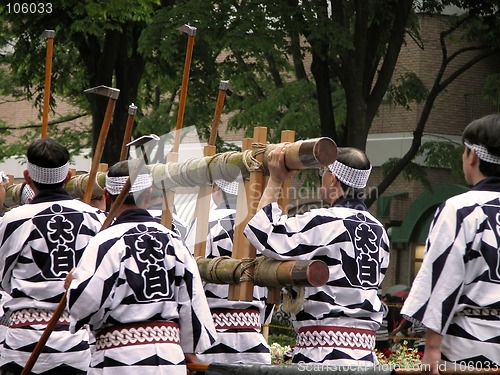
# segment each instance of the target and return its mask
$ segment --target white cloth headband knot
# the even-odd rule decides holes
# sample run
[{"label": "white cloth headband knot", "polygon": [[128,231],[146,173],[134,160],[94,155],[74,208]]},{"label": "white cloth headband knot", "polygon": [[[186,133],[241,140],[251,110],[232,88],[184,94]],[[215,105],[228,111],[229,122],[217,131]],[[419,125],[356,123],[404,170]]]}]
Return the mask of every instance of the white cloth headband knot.
[{"label": "white cloth headband knot", "polygon": [[[128,176],[110,177],[106,174],[106,190],[112,195],[118,195],[122,189],[129,177]],[[129,192],[130,193],[141,191],[148,188],[152,186],[152,176],[149,174],[139,174],[135,180]]]},{"label": "white cloth headband knot", "polygon": [[31,163],[28,160],[27,165],[28,174],[32,180],[38,183],[45,184],[55,184],[63,182],[67,176],[69,171],[69,162],[59,167],[51,168],[41,167]]},{"label": "white cloth headband knot", "polygon": [[4,184],[9,182],[9,178],[8,177],[5,173],[4,171],[0,171],[0,183]]},{"label": "white cloth headband knot", "polygon": [[33,199],[35,195],[34,192],[31,187],[27,184],[26,183],[23,187],[20,201],[21,205],[27,204],[28,203]]},{"label": "white cloth headband knot", "polygon": [[333,162],[335,163],[329,165],[328,167],[331,172],[336,175],[339,180],[348,186],[355,188],[364,188],[366,185],[372,169],[371,164],[369,169],[365,170],[356,169],[348,166],[338,161]]},{"label": "white cloth headband knot", "polygon": [[222,190],[228,194],[237,195],[238,195],[239,183],[239,182],[235,180],[236,181],[229,182],[225,180],[221,179],[218,179],[214,180],[215,184]]},{"label": "white cloth headband knot", "polygon": [[480,159],[486,162],[488,162],[494,164],[500,164],[500,156],[492,155],[494,154],[489,153],[486,147],[481,145],[471,144],[466,141],[465,140],[464,144],[466,147],[474,151],[478,157]]}]

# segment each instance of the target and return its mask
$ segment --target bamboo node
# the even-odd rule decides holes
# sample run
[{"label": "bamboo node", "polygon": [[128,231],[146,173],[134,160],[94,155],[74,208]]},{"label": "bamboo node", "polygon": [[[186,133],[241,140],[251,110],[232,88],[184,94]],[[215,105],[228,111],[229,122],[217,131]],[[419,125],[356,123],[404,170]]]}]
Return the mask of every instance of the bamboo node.
[{"label": "bamboo node", "polygon": [[260,285],[274,285],[279,278],[278,275],[278,269],[280,265],[280,262],[274,260],[263,256],[257,256],[256,261],[254,275],[254,280],[255,284]]},{"label": "bamboo node", "polygon": [[224,280],[220,279],[218,276],[217,271],[217,267],[219,264],[221,262],[228,259],[232,258],[228,256],[219,256],[221,257],[216,257],[211,259],[208,265],[208,272],[212,280],[217,280],[217,283],[223,284]]},{"label": "bamboo node", "polygon": [[228,162],[232,156],[239,152],[233,151],[229,151],[224,153],[216,155],[209,160],[208,164],[209,168],[208,167],[210,181],[213,182],[213,175],[211,170],[210,165],[215,159],[216,161],[215,166],[218,170],[218,175],[223,179],[227,181],[233,181],[234,179],[229,171],[229,168],[235,168]]}]

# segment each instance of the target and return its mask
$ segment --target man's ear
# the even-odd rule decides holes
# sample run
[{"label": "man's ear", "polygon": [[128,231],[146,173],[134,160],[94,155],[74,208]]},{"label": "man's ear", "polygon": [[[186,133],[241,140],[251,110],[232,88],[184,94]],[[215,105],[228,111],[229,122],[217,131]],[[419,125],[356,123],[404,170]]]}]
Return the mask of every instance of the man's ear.
[{"label": "man's ear", "polygon": [[337,177],[334,173],[332,173],[331,184],[332,187],[336,187],[339,183],[339,181]]},{"label": "man's ear", "polygon": [[111,207],[111,206],[113,202],[109,193],[106,189],[105,187],[103,190],[103,196],[104,196],[107,207]]},{"label": "man's ear", "polygon": [[23,172],[23,176],[27,184],[31,185],[32,183],[32,181],[29,175],[28,170],[24,170]]}]

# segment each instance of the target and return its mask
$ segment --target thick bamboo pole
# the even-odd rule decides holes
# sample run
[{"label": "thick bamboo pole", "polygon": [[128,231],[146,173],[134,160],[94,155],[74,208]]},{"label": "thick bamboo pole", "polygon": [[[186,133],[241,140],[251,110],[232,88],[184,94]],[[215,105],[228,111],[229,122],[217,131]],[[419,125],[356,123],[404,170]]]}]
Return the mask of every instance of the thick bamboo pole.
[{"label": "thick bamboo pole", "polygon": [[[261,169],[267,176],[267,158],[269,153],[276,148],[278,144],[268,144],[256,143],[254,150],[238,152],[230,152],[220,153],[213,156],[192,159],[179,163],[171,163],[150,165],[153,174],[154,186],[160,189],[163,183],[169,189],[180,187],[190,187],[201,186],[211,183],[216,179],[221,179],[231,182],[241,175],[244,179],[249,178],[251,169]],[[333,140],[326,137],[306,140],[300,140],[289,144],[285,151],[285,161],[288,169],[310,169],[328,165],[336,161],[337,147]],[[256,159],[261,154],[261,161]]]},{"label": "thick bamboo pole", "polygon": [[[155,188],[161,191],[164,185],[167,190],[179,187],[192,187],[201,186],[212,183],[214,179],[222,179],[228,181],[233,181],[241,175],[244,179],[248,179],[250,167],[255,167],[255,155],[251,150],[239,152],[226,152],[176,163],[152,164],[148,166],[152,172]],[[332,163],[336,160],[337,150],[335,142],[328,137],[296,141],[287,148],[285,156],[288,168],[297,167],[301,169],[318,168]],[[65,187],[74,198],[82,199],[89,179],[89,174],[81,174],[73,177]],[[6,197],[4,205],[9,208],[19,205],[21,184],[14,184],[6,188]],[[267,175],[267,155],[278,145],[274,144],[262,145],[264,152],[263,164],[260,166]],[[105,173],[97,172],[95,177],[98,186],[105,186]]]},{"label": "thick bamboo pole", "polygon": [[237,259],[229,257],[218,257],[209,259],[201,257],[196,258],[201,277],[207,282],[217,284],[224,284],[235,285],[239,283],[240,279],[246,275],[247,268],[251,265],[255,268],[252,280],[255,285],[266,287],[301,286],[319,286],[323,285],[328,281],[329,273],[328,266],[323,261],[317,260],[280,261],[265,257],[259,256],[253,260],[247,259]]}]

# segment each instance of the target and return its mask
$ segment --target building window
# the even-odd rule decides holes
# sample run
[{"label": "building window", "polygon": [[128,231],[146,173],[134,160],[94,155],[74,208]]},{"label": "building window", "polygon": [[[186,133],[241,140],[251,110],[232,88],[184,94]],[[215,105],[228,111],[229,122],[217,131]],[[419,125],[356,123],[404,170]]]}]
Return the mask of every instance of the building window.
[{"label": "building window", "polygon": [[422,264],[424,254],[425,246],[424,244],[418,244],[415,246],[414,255],[414,277],[416,276]]}]

